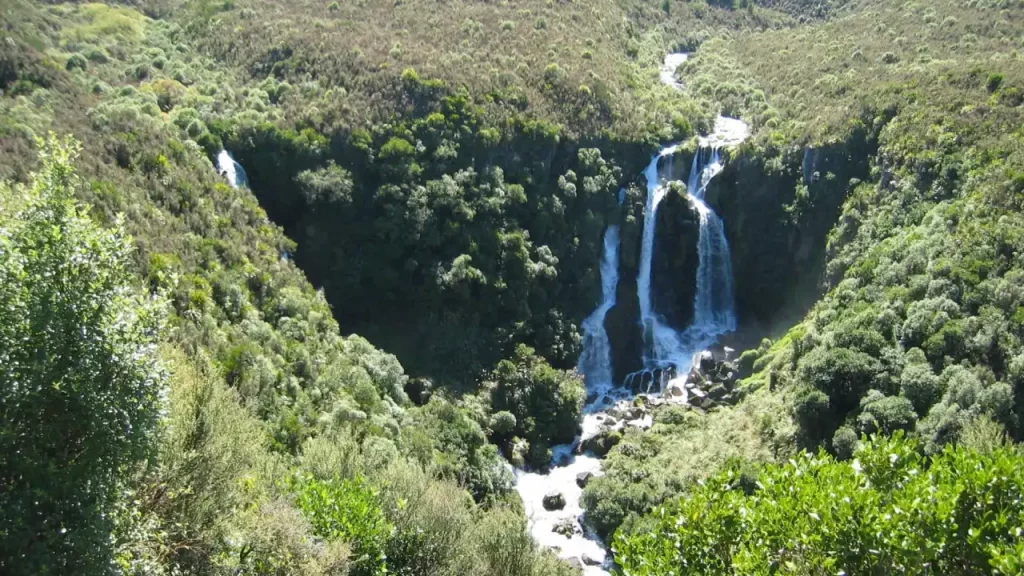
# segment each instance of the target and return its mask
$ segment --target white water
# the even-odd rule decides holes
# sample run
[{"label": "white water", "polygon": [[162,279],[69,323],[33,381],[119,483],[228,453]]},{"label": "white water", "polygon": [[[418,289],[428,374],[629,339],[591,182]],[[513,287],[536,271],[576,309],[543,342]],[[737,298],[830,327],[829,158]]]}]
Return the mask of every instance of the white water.
[{"label": "white water", "polygon": [[689,54],[685,53],[672,53],[666,55],[659,71],[659,77],[661,82],[666,85],[678,89],[684,89],[683,83],[678,82],[675,78],[676,69],[688,60]]},{"label": "white water", "polygon": [[740,144],[750,136],[750,129],[748,125],[740,119],[723,116],[717,116],[713,131],[710,135],[700,138],[700,144],[701,148],[722,148],[736,146]]},{"label": "white water", "polygon": [[642,327],[644,344],[643,357],[644,368],[648,370],[663,369],[682,364],[685,360],[677,355],[683,352],[676,331],[661,322],[654,310],[651,282],[651,270],[654,252],[657,210],[668,189],[669,183],[662,181],[659,169],[661,160],[666,158],[669,166],[668,173],[671,174],[671,159],[677,150],[679,145],[672,145],[661,150],[651,161],[644,172],[647,182],[647,198],[645,208],[640,261],[637,279],[637,285],[640,313],[640,323]]},{"label": "white water", "polygon": [[604,252],[600,268],[602,287],[602,302],[581,324],[584,333],[583,352],[578,361],[577,369],[584,377],[589,390],[598,386],[610,387],[612,383],[611,348],[608,336],[604,326],[606,316],[609,310],[615,305],[618,280],[619,250],[619,226],[613,224],[607,228],[604,237]]},{"label": "white water", "polygon": [[[686,377],[694,358],[720,335],[735,328],[731,262],[722,222],[703,201],[705,187],[723,169],[718,148],[739,144],[750,132],[742,121],[720,117],[711,136],[701,139],[702,151],[695,157],[687,194],[700,215],[700,230],[698,242],[699,263],[693,325],[683,332],[677,332],[659,320],[653,308],[650,279],[657,208],[669,187],[659,174],[659,160],[667,164],[666,174],[671,176],[671,161],[679,145],[669,146],[659,152],[645,170],[648,186],[639,271],[637,281],[645,344],[643,377],[649,375],[652,386],[656,377],[653,370],[660,368],[658,390],[664,387],[668,368],[673,368],[677,379]],[[584,407],[581,435],[571,444],[553,447],[553,464],[548,472],[516,470],[516,488],[523,501],[532,536],[540,545],[553,549],[561,558],[582,560],[585,556],[599,564],[583,566],[585,576],[607,576],[612,566],[611,558],[600,539],[585,527],[580,498],[583,491],[576,483],[577,473],[588,472],[597,476],[602,475],[601,460],[592,454],[574,454],[580,443],[598,433],[607,418],[607,411],[618,401],[629,401],[631,393],[613,382],[610,343],[604,325],[607,314],[616,302],[620,243],[618,226],[606,229],[601,264],[602,299],[596,309],[583,322],[583,351],[578,361],[578,371],[584,375],[589,396],[596,398]],[[661,82],[677,89],[684,87],[674,79],[675,69],[688,59],[686,54],[668,54],[660,71]],[[542,505],[543,496],[551,492],[560,492],[567,503],[562,510],[548,511]],[[654,422],[649,414],[637,420],[617,419],[614,429],[627,427],[649,428]],[[573,521],[582,532],[567,537],[552,531],[556,524],[566,519]],[[625,200],[625,190],[619,192],[619,205]]]},{"label": "white water", "polygon": [[236,162],[231,154],[226,150],[221,149],[217,157],[217,168],[219,173],[225,177],[233,188],[238,188],[248,185],[247,177],[245,172],[241,165]]}]

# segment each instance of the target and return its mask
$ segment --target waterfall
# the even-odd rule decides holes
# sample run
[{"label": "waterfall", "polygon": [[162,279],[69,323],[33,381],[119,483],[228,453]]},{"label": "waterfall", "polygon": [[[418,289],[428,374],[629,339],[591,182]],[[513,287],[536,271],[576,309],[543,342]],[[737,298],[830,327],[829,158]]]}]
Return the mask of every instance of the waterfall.
[{"label": "waterfall", "polygon": [[[561,558],[571,558],[582,564],[585,576],[608,576],[612,567],[611,557],[601,540],[583,520],[580,500],[583,490],[578,480],[581,475],[601,475],[601,460],[592,453],[579,451],[582,441],[606,429],[648,428],[654,424],[650,414],[628,421],[621,412],[632,406],[633,394],[613,381],[609,338],[604,326],[608,312],[615,306],[620,246],[619,227],[612,225],[605,231],[601,264],[602,299],[595,310],[583,321],[583,350],[576,367],[585,377],[591,401],[584,408],[580,434],[572,444],[551,447],[554,457],[549,470],[515,470],[516,488],[522,499],[531,535],[540,545],[554,549]],[[664,158],[666,175],[670,180],[672,173],[671,163],[678,146],[668,146],[655,156],[645,170],[647,193],[637,285],[644,345],[643,370],[627,377],[627,383],[639,377],[644,391],[659,391],[674,377],[686,377],[695,354],[705,349],[721,334],[735,328],[731,263],[722,220],[703,202],[704,188],[723,169],[719,149],[740,144],[750,131],[739,119],[717,118],[714,133],[700,139],[700,147],[689,176],[688,198],[699,215],[698,264],[693,324],[680,333],[660,321],[652,304],[651,269],[653,260],[657,209],[668,190],[668,182],[662,182],[659,164]],[[674,70],[687,59],[685,54],[668,54],[660,73],[662,83],[681,91],[685,87],[674,79]],[[543,505],[543,496],[553,490],[564,495],[565,509],[548,511]],[[577,528],[573,533],[553,531],[568,522]],[[618,201],[621,206],[626,198],[626,190],[619,190]],[[618,410],[615,420],[607,416],[614,409]]]},{"label": "waterfall", "polygon": [[246,173],[242,167],[236,162],[231,154],[226,150],[222,149],[217,156],[217,168],[219,173],[225,177],[233,188],[239,188],[248,184]]},{"label": "waterfall", "polygon": [[678,366],[685,361],[679,354],[683,352],[679,337],[675,330],[661,322],[654,310],[651,283],[651,271],[654,249],[657,209],[667,190],[669,183],[662,183],[659,170],[659,161],[663,158],[668,158],[669,166],[667,173],[671,175],[671,160],[679,145],[672,145],[661,150],[652,160],[644,172],[647,182],[647,193],[641,249],[641,257],[637,280],[640,315],[644,343],[643,364],[646,370],[665,369]]},{"label": "waterfall", "polygon": [[603,255],[600,266],[602,289],[602,299],[600,304],[582,323],[584,335],[583,350],[578,362],[578,371],[584,375],[588,389],[607,388],[612,387],[611,345],[604,324],[608,311],[615,305],[618,280],[619,252],[620,241],[618,225],[610,225],[604,234]]},{"label": "waterfall", "polygon": [[693,323],[680,333],[661,322],[653,307],[651,279],[651,263],[653,258],[657,208],[669,185],[662,183],[658,167],[659,159],[674,154],[678,146],[670,146],[655,156],[645,171],[648,189],[641,249],[641,258],[637,282],[644,344],[643,369],[629,378],[641,377],[641,385],[647,389],[664,388],[666,378],[685,377],[692,364],[692,358],[721,335],[736,328],[731,257],[722,220],[704,203],[704,194],[708,183],[723,170],[720,151],[717,146],[699,148],[695,155],[687,183],[688,199],[698,213],[700,226],[697,245],[699,260],[697,273]]},{"label": "waterfall", "polygon": [[[694,306],[694,319],[689,331],[693,332],[692,341],[707,341],[736,328],[733,278],[730,253],[723,222],[704,202],[704,194],[707,185],[722,169],[719,150],[715,148],[710,151],[710,159],[700,170],[699,182],[695,189],[691,183],[690,201],[698,211],[700,224],[698,244],[699,263],[696,280],[696,292]],[[691,182],[697,170],[696,164],[691,173]],[[702,154],[699,150],[697,158]]]}]

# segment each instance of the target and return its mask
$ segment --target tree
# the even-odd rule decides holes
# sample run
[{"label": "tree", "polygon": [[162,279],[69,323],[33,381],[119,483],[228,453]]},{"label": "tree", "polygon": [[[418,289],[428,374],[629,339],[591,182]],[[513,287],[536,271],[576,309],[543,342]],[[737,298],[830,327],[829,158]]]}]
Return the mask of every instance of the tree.
[{"label": "tree", "polygon": [[0,214],[0,500],[5,523],[0,532],[0,572],[32,574],[63,573],[87,574],[102,571],[109,565],[109,512],[118,486],[136,464],[148,454],[166,379],[154,353],[163,318],[163,304],[137,291],[129,271],[130,241],[119,224],[107,231],[96,226],[73,198],[78,182],[73,165],[80,147],[71,139],[60,140],[52,136],[40,151],[42,167],[29,187],[6,191],[20,207],[9,220]]},{"label": "tree", "polygon": [[[491,398],[494,411],[509,411],[516,418],[515,435],[530,441],[532,448],[537,449],[572,441],[577,432],[585,398],[585,390],[578,375],[556,370],[535,354],[533,349],[523,344],[516,347],[515,360],[502,360],[492,374],[494,381]],[[547,463],[542,456],[533,457],[531,464],[541,466]],[[546,450],[539,450],[535,454],[542,454]]]}]

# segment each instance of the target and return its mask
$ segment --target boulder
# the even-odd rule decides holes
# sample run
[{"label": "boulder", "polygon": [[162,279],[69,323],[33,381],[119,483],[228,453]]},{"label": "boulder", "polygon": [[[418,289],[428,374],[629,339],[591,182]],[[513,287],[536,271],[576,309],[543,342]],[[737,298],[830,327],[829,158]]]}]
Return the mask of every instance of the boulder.
[{"label": "boulder", "polygon": [[594,476],[592,472],[586,471],[576,474],[576,484],[581,488],[585,488],[589,481]]},{"label": "boulder", "polygon": [[565,562],[575,569],[575,570],[580,571],[584,570],[584,565],[582,559],[575,557],[565,559]]},{"label": "boulder", "polygon": [[728,394],[728,390],[726,386],[720,383],[713,385],[708,391],[708,396],[712,399],[717,400],[721,400]]},{"label": "boulder", "polygon": [[708,351],[705,351],[700,354],[699,368],[702,373],[708,374],[712,373],[716,366],[716,362],[712,353]]},{"label": "boulder", "polygon": [[612,416],[608,416],[604,421],[604,425],[608,427],[614,427],[618,422],[618,420]]},{"label": "boulder", "polygon": [[622,440],[622,432],[615,430],[605,430],[583,441],[582,446],[583,450],[591,452],[600,457],[604,456],[616,445]]},{"label": "boulder", "polygon": [[677,384],[673,384],[668,390],[668,392],[672,397],[677,398],[681,397],[685,395],[685,390]]},{"label": "boulder", "polygon": [[542,500],[542,504],[545,509],[549,511],[560,510],[564,508],[566,504],[565,499],[562,493],[555,491],[556,492],[551,492],[545,495]]},{"label": "boulder", "polygon": [[573,517],[566,517],[557,521],[553,527],[552,531],[565,537],[570,538],[577,534],[581,534],[582,530]]},{"label": "boulder", "polygon": [[590,566],[598,566],[602,564],[602,561],[593,557],[587,553],[584,553],[581,558],[584,564]]},{"label": "boulder", "polygon": [[587,395],[586,400],[586,404],[593,404],[598,398],[598,393],[596,392],[592,392]]}]

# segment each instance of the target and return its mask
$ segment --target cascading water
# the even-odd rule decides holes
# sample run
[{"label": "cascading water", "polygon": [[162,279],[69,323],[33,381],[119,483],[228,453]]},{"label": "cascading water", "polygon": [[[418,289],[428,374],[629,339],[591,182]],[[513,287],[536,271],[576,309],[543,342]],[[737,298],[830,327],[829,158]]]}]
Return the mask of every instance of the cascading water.
[{"label": "cascading water", "polygon": [[651,161],[645,171],[647,182],[647,197],[645,209],[640,261],[637,279],[637,285],[640,313],[640,323],[642,327],[644,344],[643,363],[645,370],[666,369],[673,365],[677,365],[684,359],[675,357],[681,351],[677,332],[661,322],[654,310],[651,281],[651,272],[654,250],[657,210],[668,189],[668,183],[663,183],[659,171],[659,162],[666,158],[669,164],[679,145],[672,145],[661,150]]},{"label": "cascading water", "polygon": [[245,172],[241,165],[236,162],[231,154],[226,150],[221,149],[217,157],[217,166],[218,172],[224,176],[232,187],[237,188],[248,185],[247,177]]},{"label": "cascading water", "polygon": [[[583,488],[576,482],[579,474],[599,475],[601,471],[601,460],[591,454],[575,454],[574,449],[581,440],[597,433],[602,421],[603,398],[609,394],[615,395],[612,373],[610,342],[604,324],[608,311],[615,305],[618,280],[620,238],[618,225],[610,225],[604,234],[603,253],[600,268],[602,288],[602,299],[599,305],[583,322],[583,351],[578,361],[578,370],[584,377],[588,392],[595,400],[584,408],[583,433],[573,444],[552,447],[553,458],[558,464],[546,472],[516,470],[516,488],[523,500],[533,538],[543,545],[558,549],[562,558],[574,558],[586,565],[587,576],[607,576],[607,554],[599,538],[589,530],[584,529],[580,520],[583,511],[580,502]],[[559,492],[567,504],[560,510],[544,509],[542,498],[550,492]],[[568,533],[555,532],[555,528],[566,523],[572,527]],[[619,204],[624,201],[624,192],[619,193]]]},{"label": "cascading water", "polygon": [[602,287],[602,301],[596,310],[582,322],[582,326],[584,334],[583,351],[579,359],[577,369],[584,376],[588,389],[608,388],[612,387],[611,345],[604,324],[608,311],[615,305],[618,280],[619,250],[619,227],[611,224],[605,232],[603,247],[604,251],[600,268]]},{"label": "cascading water", "polygon": [[[583,323],[583,351],[576,367],[584,375],[590,401],[584,408],[581,434],[572,444],[552,447],[553,463],[548,471],[515,470],[516,488],[523,501],[532,536],[541,545],[555,549],[560,557],[579,561],[586,576],[608,576],[612,562],[601,540],[585,526],[580,499],[583,491],[580,475],[601,475],[601,460],[591,453],[579,453],[581,442],[605,429],[646,428],[654,424],[650,414],[637,415],[632,409],[630,392],[614,383],[609,338],[604,326],[608,312],[615,306],[620,250],[619,227],[612,225],[605,231],[601,264],[602,301]],[[666,377],[687,375],[694,355],[710,345],[720,335],[735,328],[731,263],[723,223],[704,202],[704,191],[709,182],[723,170],[719,149],[741,143],[750,131],[743,122],[719,116],[713,134],[703,137],[689,177],[688,197],[699,215],[698,264],[693,324],[681,333],[660,321],[653,307],[651,277],[657,209],[670,184],[662,181],[658,163],[666,163],[665,175],[672,177],[671,163],[678,146],[669,146],[658,153],[646,168],[647,192],[639,271],[637,279],[641,321],[644,328],[644,370],[632,376],[647,380],[647,390],[664,387]],[[687,59],[685,54],[668,54],[659,74],[663,83],[680,90],[684,86],[673,78],[675,69]],[[543,508],[543,497],[552,491],[562,494],[566,505],[557,511]],[[625,200],[624,189],[617,196],[620,206]],[[686,401],[685,395],[675,401]]]},{"label": "cascading water", "polygon": [[648,190],[641,250],[641,259],[637,281],[644,343],[643,370],[628,376],[628,382],[640,377],[640,387],[645,391],[662,391],[666,383],[688,374],[694,357],[721,335],[735,329],[734,293],[730,253],[722,221],[703,201],[707,185],[723,170],[720,149],[716,146],[698,149],[692,164],[687,186],[688,198],[698,213],[700,226],[698,244],[699,263],[697,273],[693,323],[683,331],[678,332],[661,321],[652,304],[651,263],[653,257],[657,208],[668,188],[668,183],[663,183],[659,169],[659,160],[675,153],[677,146],[671,146],[662,150],[651,162],[645,172]]},{"label": "cascading water", "polygon": [[[708,183],[723,170],[719,148],[699,149],[691,171],[689,186],[690,201],[698,211],[700,226],[698,242],[699,263],[696,280],[696,292],[694,306],[694,321],[688,331],[692,333],[691,341],[705,341],[736,329],[733,278],[730,253],[723,222],[704,202],[704,196]],[[701,157],[708,154],[706,162],[702,163]]]}]

